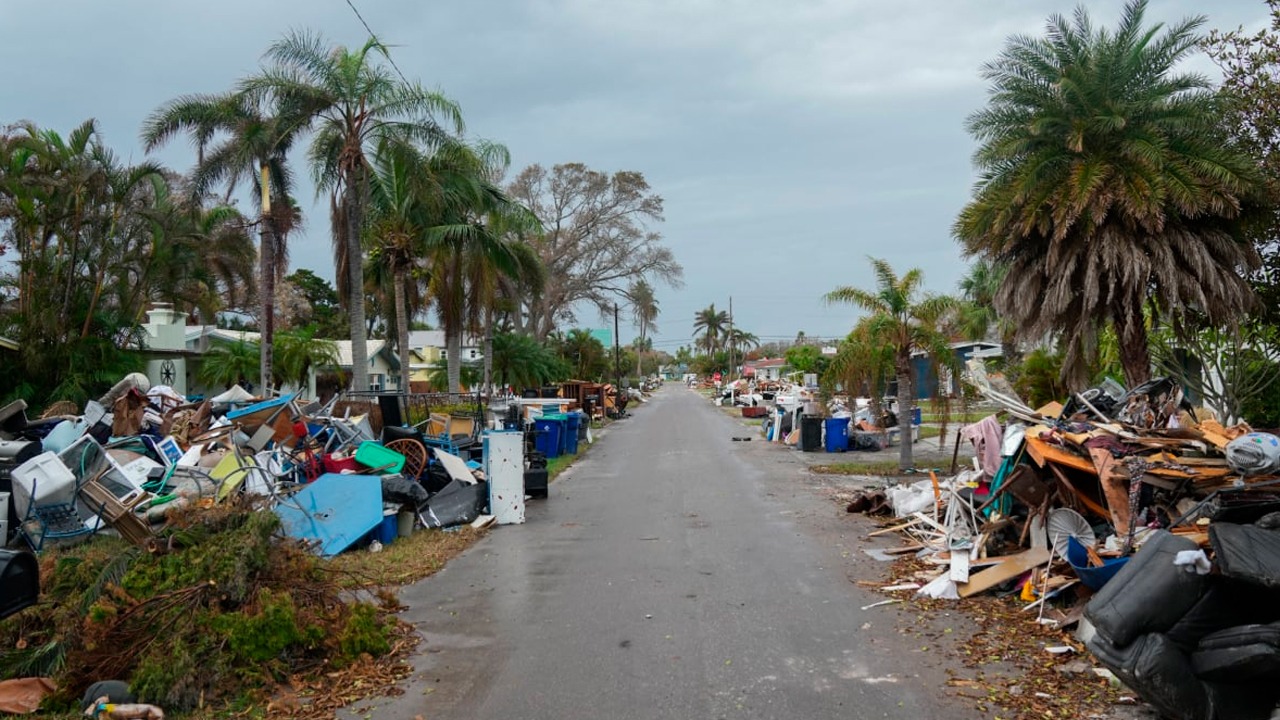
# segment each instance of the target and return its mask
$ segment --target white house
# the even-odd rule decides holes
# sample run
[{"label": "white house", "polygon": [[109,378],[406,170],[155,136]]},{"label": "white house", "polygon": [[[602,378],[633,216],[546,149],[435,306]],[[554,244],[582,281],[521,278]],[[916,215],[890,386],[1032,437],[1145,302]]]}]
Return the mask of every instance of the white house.
[{"label": "white house", "polygon": [[744,362],[743,371],[745,375],[754,375],[757,381],[779,381],[782,377],[782,372],[787,366],[787,361],[783,358],[765,359]]},{"label": "white house", "polygon": [[[400,391],[400,360],[393,350],[389,341],[377,339],[368,339],[367,344],[369,387],[371,391]],[[353,365],[352,341],[348,340],[335,341],[339,358],[339,368],[345,372],[351,372]],[[310,374],[308,391],[315,397],[315,373],[314,369]]]},{"label": "white house", "polygon": [[[221,392],[222,388],[209,387],[199,380],[199,371],[203,356],[213,347],[241,342],[258,343],[261,335],[257,332],[230,330],[207,325],[187,326],[186,316],[165,303],[159,303],[147,313],[147,321],[142,325],[145,332],[146,374],[153,385],[168,385],[181,395],[212,395]],[[371,390],[398,390],[400,361],[386,340],[370,339],[367,343],[370,385]],[[302,391],[307,398],[316,398],[316,374],[339,369],[348,372],[352,369],[351,340],[336,340],[340,368],[311,368],[306,388],[281,387],[282,392]]]}]

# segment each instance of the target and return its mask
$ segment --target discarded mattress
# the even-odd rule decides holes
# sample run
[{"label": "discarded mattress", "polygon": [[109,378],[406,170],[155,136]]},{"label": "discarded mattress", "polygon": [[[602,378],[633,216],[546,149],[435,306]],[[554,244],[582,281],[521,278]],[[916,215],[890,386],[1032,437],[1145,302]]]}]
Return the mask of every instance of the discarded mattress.
[{"label": "discarded mattress", "polygon": [[1201,679],[1235,683],[1280,680],[1280,623],[1243,625],[1222,630],[1202,638],[1199,649],[1191,656],[1192,668]]},{"label": "discarded mattress", "polygon": [[1190,573],[1172,563],[1179,551],[1199,549],[1194,541],[1160,530],[1155,533],[1117,574],[1099,590],[1086,606],[1085,615],[1095,627],[1099,635],[1116,647],[1125,647],[1141,635],[1169,630],[1197,603],[1207,586],[1206,576]]},{"label": "discarded mattress", "polygon": [[1215,554],[1216,563],[1222,575],[1269,588],[1280,588],[1280,532],[1251,525],[1239,525],[1228,523],[1213,523],[1209,529],[1209,539]]}]

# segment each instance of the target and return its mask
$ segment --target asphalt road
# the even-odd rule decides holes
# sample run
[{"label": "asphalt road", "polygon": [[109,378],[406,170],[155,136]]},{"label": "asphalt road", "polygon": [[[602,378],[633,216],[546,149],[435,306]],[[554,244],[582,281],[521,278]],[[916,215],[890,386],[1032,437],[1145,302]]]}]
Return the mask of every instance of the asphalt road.
[{"label": "asphalt road", "polygon": [[781,719],[973,717],[971,711],[943,693],[942,679],[917,640],[896,630],[891,607],[861,608],[884,598],[851,584],[848,564],[874,562],[835,541],[840,510],[801,483],[794,451],[760,442],[732,442],[751,431],[688,389],[668,386],[623,422],[614,424],[585,457],[552,485],[549,500],[531,502],[526,525],[500,527],[438,574],[403,590],[404,616],[426,636],[404,695],[357,704],[345,717],[506,719],[775,718]]}]

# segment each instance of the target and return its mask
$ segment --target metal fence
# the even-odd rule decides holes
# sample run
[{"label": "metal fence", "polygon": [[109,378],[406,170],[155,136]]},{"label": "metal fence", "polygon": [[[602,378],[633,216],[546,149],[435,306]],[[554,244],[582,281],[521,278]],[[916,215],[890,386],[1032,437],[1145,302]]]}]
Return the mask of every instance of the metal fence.
[{"label": "metal fence", "polygon": [[469,417],[484,423],[488,397],[480,393],[418,393],[375,391],[350,391],[343,394],[339,401],[339,406],[363,409],[369,413],[371,426],[375,433],[380,433],[383,425],[400,426],[416,426],[424,424],[435,414],[445,414],[462,417]]}]

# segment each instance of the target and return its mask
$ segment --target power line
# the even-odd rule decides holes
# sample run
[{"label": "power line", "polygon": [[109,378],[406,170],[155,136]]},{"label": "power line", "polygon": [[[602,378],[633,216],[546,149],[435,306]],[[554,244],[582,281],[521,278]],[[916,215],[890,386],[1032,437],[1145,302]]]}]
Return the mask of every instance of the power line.
[{"label": "power line", "polygon": [[383,48],[385,56],[388,60],[399,76],[406,85],[412,84],[407,79],[393,59],[387,46],[381,42],[351,0],[346,0],[346,3],[366,30],[371,38]]}]

